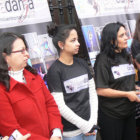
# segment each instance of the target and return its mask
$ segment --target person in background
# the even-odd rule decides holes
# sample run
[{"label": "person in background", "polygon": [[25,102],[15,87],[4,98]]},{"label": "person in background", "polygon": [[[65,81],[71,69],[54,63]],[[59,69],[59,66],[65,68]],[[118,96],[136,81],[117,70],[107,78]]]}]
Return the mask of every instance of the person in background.
[{"label": "person in background", "polygon": [[[137,140],[139,140],[140,138],[140,103],[137,103],[136,106],[136,117],[135,115],[136,123],[136,132]],[[140,53],[138,53],[135,57],[135,65],[137,70],[140,70]],[[135,86],[139,92],[140,88],[140,80],[137,80],[136,82],[135,80],[136,86]]]},{"label": "person in background", "polygon": [[136,94],[140,94],[140,92],[135,91],[135,70],[133,65],[131,61],[131,57],[127,52],[126,50],[127,46],[127,40],[128,38],[126,32],[125,26],[121,23],[117,22],[118,23],[110,23],[106,25],[103,29],[101,37],[101,51],[98,56],[97,54],[96,61],[94,66],[95,76],[95,80],[96,88],[99,99],[99,106],[98,123],[100,127],[101,136],[102,140],[136,140],[136,135],[135,114],[135,108],[136,102],[140,102],[140,100]]},{"label": "person in background", "polygon": [[138,53],[135,57],[135,64],[137,69],[140,70],[140,53]]},{"label": "person in background", "polygon": [[80,45],[78,41],[78,35],[76,29],[73,25],[63,25],[55,26],[55,24],[50,24],[52,25],[48,26],[48,32],[50,37],[51,35],[54,44],[57,49],[59,54],[59,58],[52,64],[48,71],[47,76],[47,81],[48,87],[54,98],[57,104],[61,114],[62,118],[62,122],[64,126],[63,139],[64,140],[94,140],[96,139],[97,119],[98,101],[96,92],[93,78],[92,77],[89,69],[87,63],[83,60],[73,56],[77,54],[78,54],[79,49]]},{"label": "person in background", "polygon": [[[135,78],[136,88],[138,90],[140,90],[140,74],[139,63],[139,59],[138,61],[139,55],[138,55],[140,52],[140,14],[139,14],[136,21],[135,31],[133,37],[133,41],[131,47],[131,51],[134,67],[135,65],[136,74]],[[136,129],[138,140],[140,137],[140,119],[138,113],[140,109],[138,108],[140,108],[140,104],[138,103],[136,106]],[[136,56],[138,57],[136,61]]]},{"label": "person in background", "polygon": [[[135,31],[133,37],[133,41],[131,45],[131,53],[134,65],[135,67],[136,63],[135,65],[135,59],[136,55],[140,53],[140,14],[137,19],[136,24]],[[138,69],[136,72],[136,81],[140,81],[140,73]]]},{"label": "person in background", "polygon": [[27,59],[28,61],[29,55],[27,45],[24,36],[19,34],[13,33],[3,33],[0,37],[0,134],[3,136],[9,136],[16,129],[23,135],[30,133],[31,135],[29,139],[32,140],[61,140],[61,134],[63,127],[61,123],[61,117],[57,106],[52,95],[51,95],[44,82],[34,69],[27,64]]},{"label": "person in background", "polygon": [[140,53],[140,15],[139,15],[136,22],[135,32],[134,32],[132,45],[131,46],[131,50],[132,58],[135,60],[136,55],[139,53]]}]

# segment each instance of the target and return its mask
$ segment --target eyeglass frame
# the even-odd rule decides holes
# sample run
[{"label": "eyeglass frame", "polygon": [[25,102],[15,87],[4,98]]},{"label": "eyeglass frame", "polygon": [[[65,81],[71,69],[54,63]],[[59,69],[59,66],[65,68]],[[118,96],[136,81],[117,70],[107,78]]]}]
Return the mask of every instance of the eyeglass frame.
[{"label": "eyeglass frame", "polygon": [[21,52],[23,54],[25,54],[25,51],[27,51],[27,48],[23,48],[23,49],[15,51],[10,52],[12,53],[16,53]]}]

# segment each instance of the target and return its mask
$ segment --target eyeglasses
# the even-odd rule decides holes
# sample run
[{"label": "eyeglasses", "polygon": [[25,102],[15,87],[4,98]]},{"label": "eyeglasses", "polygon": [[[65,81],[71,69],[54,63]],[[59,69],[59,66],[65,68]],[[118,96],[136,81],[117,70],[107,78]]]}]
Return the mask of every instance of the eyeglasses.
[{"label": "eyeglasses", "polygon": [[24,54],[26,53],[24,52],[28,50],[24,48],[23,49],[15,51],[10,52],[13,53],[15,53],[22,52],[20,53]]}]

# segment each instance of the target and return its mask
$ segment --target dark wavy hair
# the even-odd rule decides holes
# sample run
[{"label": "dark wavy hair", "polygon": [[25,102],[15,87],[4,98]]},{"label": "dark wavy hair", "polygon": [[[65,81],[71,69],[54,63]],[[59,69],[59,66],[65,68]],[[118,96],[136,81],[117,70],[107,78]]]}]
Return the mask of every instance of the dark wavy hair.
[{"label": "dark wavy hair", "polygon": [[[120,27],[124,27],[125,29],[125,27],[122,23],[118,22],[116,23],[110,23],[106,25],[103,29],[101,36],[101,43],[100,48],[101,52],[99,53],[103,53],[107,55],[111,64],[116,65],[119,63],[119,60],[116,54],[117,54],[116,51],[117,50],[119,49],[116,43],[117,39],[117,35],[120,28]],[[121,53],[123,57],[125,57],[128,62],[131,63],[131,60],[130,55],[127,51],[126,49],[123,49]]]},{"label": "dark wavy hair", "polygon": [[137,19],[136,24],[135,30],[133,38],[134,39],[140,42],[140,14]]},{"label": "dark wavy hair", "polygon": [[54,23],[51,23],[51,24],[47,26],[47,30],[50,37],[52,37],[52,39],[53,43],[56,48],[59,54],[60,52],[60,47],[58,45],[58,41],[60,41],[64,43],[65,43],[65,41],[68,37],[70,33],[70,31],[74,29],[75,30],[77,30],[75,25],[71,24],[72,25],[66,25],[64,24],[58,25]]},{"label": "dark wavy hair", "polygon": [[[0,82],[4,84],[7,90],[8,91],[9,91],[10,85],[10,76],[8,74],[8,65],[5,59],[4,54],[9,55],[11,54],[13,48],[13,44],[16,39],[21,38],[19,39],[23,40],[23,41],[27,49],[28,47],[27,43],[26,41],[23,35],[22,35],[15,33],[10,32],[6,32],[1,35],[0,36]],[[37,74],[36,70],[31,67],[28,64],[25,68],[29,71],[34,74]]]},{"label": "dark wavy hair", "polygon": [[140,13],[138,17],[139,18],[137,18],[135,30],[132,43],[131,46],[131,53],[134,60],[136,56],[139,52],[140,54]]}]

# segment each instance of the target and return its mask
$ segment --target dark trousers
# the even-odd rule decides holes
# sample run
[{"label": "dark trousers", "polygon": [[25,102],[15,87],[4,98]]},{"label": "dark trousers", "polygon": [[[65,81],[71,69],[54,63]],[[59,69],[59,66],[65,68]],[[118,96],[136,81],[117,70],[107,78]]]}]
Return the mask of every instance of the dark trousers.
[{"label": "dark trousers", "polygon": [[136,132],[137,140],[140,140],[140,118],[136,119]]},{"label": "dark trousers", "polygon": [[134,119],[135,114],[128,117],[129,118],[123,119],[117,119],[110,117],[109,117],[102,112],[101,111],[99,112],[98,123],[99,125],[101,129],[100,128],[100,133],[102,140],[136,140],[136,126],[135,117]]}]

